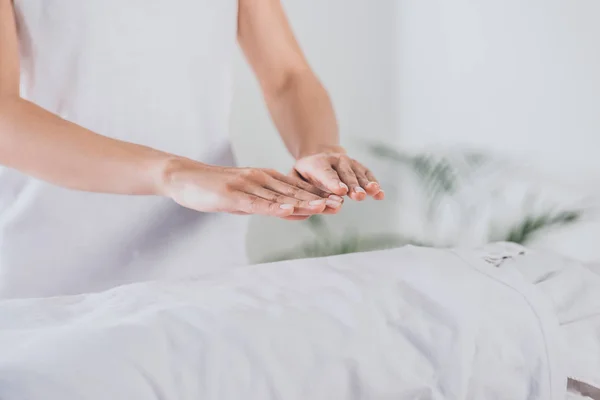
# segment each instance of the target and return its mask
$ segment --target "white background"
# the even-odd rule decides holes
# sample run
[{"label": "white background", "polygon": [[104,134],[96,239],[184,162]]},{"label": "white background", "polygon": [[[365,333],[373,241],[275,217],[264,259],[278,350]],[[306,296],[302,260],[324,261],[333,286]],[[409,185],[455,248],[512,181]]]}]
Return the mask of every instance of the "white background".
[{"label": "white background", "polygon": [[[293,27],[313,67],[331,93],[341,126],[343,140],[354,156],[370,161],[354,140],[359,137],[410,147],[465,144],[501,151],[542,161],[545,166],[576,180],[600,183],[600,161],[596,155],[600,144],[600,3],[596,0],[505,0],[501,1],[481,0],[282,0]],[[287,169],[292,165],[268,117],[256,84],[243,59],[238,57],[237,82],[232,127],[236,149],[242,164]],[[302,225],[254,218],[249,237],[249,253],[256,260],[277,249],[293,246],[308,233]],[[330,220],[341,231],[350,227],[372,231],[394,231],[394,203],[391,197],[385,204],[368,203],[347,207],[341,216]],[[390,172],[374,163],[373,167],[387,177]]]},{"label": "white background", "polygon": [[445,144],[468,144],[505,151],[512,154],[537,157],[545,162],[545,166],[569,175],[570,179],[590,178],[590,174],[600,170],[596,154],[600,145],[600,8],[598,0],[504,0],[500,1],[462,0],[426,0],[422,1],[397,1],[397,63],[398,129],[404,145]]}]

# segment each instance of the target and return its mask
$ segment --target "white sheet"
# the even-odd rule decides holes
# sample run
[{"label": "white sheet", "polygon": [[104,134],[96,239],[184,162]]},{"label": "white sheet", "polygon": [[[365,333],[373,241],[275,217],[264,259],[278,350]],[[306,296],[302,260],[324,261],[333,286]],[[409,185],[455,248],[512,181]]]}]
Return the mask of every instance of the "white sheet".
[{"label": "white sheet", "polygon": [[594,393],[593,398],[600,399],[600,263],[587,264],[563,258],[547,252],[539,252],[527,250],[527,257],[518,257],[503,265],[504,268],[510,268],[520,272],[526,280],[534,284],[552,305],[555,314],[559,321],[560,331],[564,345],[562,358],[569,378],[593,387],[590,392]]},{"label": "white sheet", "polygon": [[34,300],[13,300],[0,302],[0,400],[102,400],[292,399],[448,399],[565,400],[566,376],[560,356],[560,333],[551,306],[543,294],[512,269],[497,268],[483,253],[443,251],[409,247],[392,251],[246,267],[185,282],[137,284],[94,295]]}]

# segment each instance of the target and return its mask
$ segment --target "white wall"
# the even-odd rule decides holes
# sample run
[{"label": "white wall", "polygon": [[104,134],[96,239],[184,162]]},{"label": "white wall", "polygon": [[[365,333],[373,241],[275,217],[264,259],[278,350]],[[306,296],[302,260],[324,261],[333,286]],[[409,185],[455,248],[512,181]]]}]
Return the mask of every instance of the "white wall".
[{"label": "white wall", "polygon": [[[360,138],[393,142],[396,128],[393,79],[396,71],[394,53],[395,0],[282,0],[289,19],[310,62],[323,82],[330,92],[340,123],[343,142],[354,156],[366,158],[355,141]],[[237,81],[232,122],[232,129],[236,151],[242,165],[276,168],[287,171],[292,165],[292,160],[286,153],[270,120],[260,95],[257,84],[241,55],[237,63]],[[249,237],[249,248],[251,259],[256,260],[275,250],[294,246],[304,237],[309,237],[302,224],[260,218],[253,221]],[[361,224],[363,230],[385,231],[393,219],[387,215],[394,210],[390,202],[386,204],[368,202],[347,207],[339,217],[330,218],[331,222],[343,230],[345,226]]]},{"label": "white wall", "polygon": [[398,2],[397,21],[398,38],[396,55],[398,63],[398,128],[404,145],[413,147],[434,144],[467,144],[498,149],[513,154],[538,154],[548,167],[564,172],[580,172],[572,178],[600,182],[600,158],[596,155],[600,147],[600,22],[600,2],[596,0],[451,0],[411,0]]}]

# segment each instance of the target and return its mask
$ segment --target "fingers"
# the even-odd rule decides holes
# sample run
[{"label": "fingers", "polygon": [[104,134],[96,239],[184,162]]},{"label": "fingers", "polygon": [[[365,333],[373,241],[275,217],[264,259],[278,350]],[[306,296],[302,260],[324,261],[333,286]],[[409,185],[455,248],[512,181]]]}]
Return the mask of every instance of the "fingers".
[{"label": "fingers", "polygon": [[[293,176],[286,176],[276,171],[267,171],[272,178],[266,181],[265,187],[272,191],[286,195],[287,197],[309,201],[309,205],[311,205],[311,209],[307,210],[302,208],[302,206],[296,206],[295,215],[311,215],[317,212],[322,212],[326,211],[330,214],[337,213],[341,208],[343,204],[343,198],[324,191],[300,178],[299,175]],[[326,207],[324,210],[318,210],[316,206],[321,204],[316,201],[324,199]]]},{"label": "fingers", "polygon": [[275,216],[282,218],[293,217],[292,220],[302,220],[313,215],[341,208],[343,201],[341,197],[329,194],[298,178],[284,176],[276,171],[266,170],[248,169],[243,171],[237,179],[229,183],[225,189],[230,193],[224,197],[229,199],[226,205],[222,207],[222,211],[243,215],[252,214]]},{"label": "fingers", "polygon": [[372,196],[376,194],[380,190],[374,187],[366,176],[366,172],[364,168],[360,165],[357,162],[353,167],[354,172],[359,184],[366,192],[368,194]]},{"label": "fingers", "polygon": [[359,163],[355,161],[353,165],[354,172],[357,177],[360,186],[366,190],[367,194],[378,200],[383,200],[384,194],[379,183],[372,173]]},{"label": "fingers", "polygon": [[363,201],[368,195],[379,200],[383,199],[384,195],[378,182],[370,171],[356,161],[344,154],[319,154],[299,160],[296,164],[294,176],[300,176],[317,186],[338,196],[343,196],[348,195],[352,200]]},{"label": "fingers", "polygon": [[385,198],[385,194],[379,182],[371,172],[367,169],[365,169],[365,175],[369,182],[366,189],[369,194],[374,193],[372,195],[375,200],[382,200]]},{"label": "fingers", "polygon": [[321,189],[311,184],[305,180],[299,175],[297,171],[293,170],[290,176],[286,176],[275,171],[276,175],[273,175],[273,178],[285,183],[293,188],[297,188],[316,196],[326,199],[330,197],[331,193]]},{"label": "fingers", "polygon": [[[371,171],[367,169],[365,169],[365,174],[370,183],[368,185],[378,189],[378,193],[375,194],[374,197],[377,200],[383,200],[385,196],[384,191],[383,191],[379,182]],[[373,188],[372,191],[374,191]]]},{"label": "fingers", "polygon": [[349,187],[341,181],[338,174],[334,169],[329,157],[315,156],[301,160],[297,165],[297,170],[310,182],[318,186],[322,189],[338,196],[344,196],[348,194]]},{"label": "fingers", "polygon": [[321,213],[326,207],[326,200],[317,197],[312,200],[303,200],[293,197],[289,197],[266,187],[256,185],[245,188],[245,193],[257,196],[266,200],[283,205],[291,205],[295,214],[310,215]]},{"label": "fingers", "polygon": [[367,194],[364,188],[361,187],[359,183],[356,175],[353,168],[353,160],[345,156],[343,156],[338,158],[335,168],[340,178],[349,188],[348,196],[354,200],[361,201],[365,199]]},{"label": "fingers", "polygon": [[[375,177],[371,171],[363,167],[365,174],[367,178],[370,182],[379,184],[379,182]],[[362,168],[362,165],[361,166]]]},{"label": "fingers", "polygon": [[278,217],[282,218],[290,216],[294,213],[294,206],[289,204],[285,204],[273,202],[254,195],[239,192],[236,196],[236,207],[237,213],[253,214]]},{"label": "fingers", "polygon": [[311,200],[326,199],[330,196],[328,193],[301,179],[293,177],[286,176],[276,171],[270,171],[267,173],[271,176],[265,181],[265,187],[289,197],[297,198],[303,200]]},{"label": "fingers", "polygon": [[337,203],[334,207],[327,206],[323,199],[314,201],[300,201],[282,196],[259,186],[250,190],[261,195],[240,192],[237,197],[236,208],[239,211],[233,211],[234,214],[243,215],[255,214],[259,215],[272,216],[297,221],[306,220],[311,216],[319,213],[334,214],[338,212],[341,208],[341,203]]},{"label": "fingers", "polygon": [[327,165],[319,168],[312,176],[314,179],[318,180],[322,187],[335,194],[339,196],[343,196],[348,194],[349,189],[348,185],[341,180],[337,172],[333,169],[331,165]]},{"label": "fingers", "polygon": [[374,196],[374,199],[377,200],[384,200],[385,196],[385,194],[383,190],[382,190]]}]

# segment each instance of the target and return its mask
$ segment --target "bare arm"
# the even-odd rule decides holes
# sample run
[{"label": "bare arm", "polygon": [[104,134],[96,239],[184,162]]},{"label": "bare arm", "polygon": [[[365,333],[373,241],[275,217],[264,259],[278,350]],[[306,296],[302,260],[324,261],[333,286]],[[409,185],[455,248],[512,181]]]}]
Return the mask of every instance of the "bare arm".
[{"label": "bare arm", "polygon": [[[355,200],[364,200],[368,194],[378,200],[384,199],[384,194],[373,174],[364,165],[349,157],[339,143],[338,125],[333,107],[328,94],[308,64],[292,32],[281,4],[279,0],[239,0],[238,40],[261,85],[266,102],[276,126],[289,151],[297,160],[294,169],[294,174],[323,189],[341,196],[348,195]],[[326,210],[326,212],[337,212],[337,210]]]},{"label": "bare arm", "polygon": [[275,171],[245,168],[231,168],[211,166],[142,146],[104,137],[63,119],[19,97],[19,63],[17,37],[12,0],[0,0],[0,164],[57,185],[78,190],[119,194],[164,195],[186,207],[205,212],[226,212],[240,214],[263,214],[287,218],[318,213],[325,209],[328,194],[301,180],[283,176]]},{"label": "bare arm", "polygon": [[145,147],[104,137],[63,119],[19,97],[19,59],[16,28],[12,0],[0,0],[0,165],[16,169],[27,174],[60,186],[79,190],[125,194],[159,194],[164,171],[173,156]]},{"label": "bare arm", "polygon": [[337,120],[328,94],[306,60],[292,32],[279,0],[239,0],[239,14],[238,37],[241,46],[261,85],[268,108],[287,148],[296,159],[323,151],[330,150],[340,151]]}]

